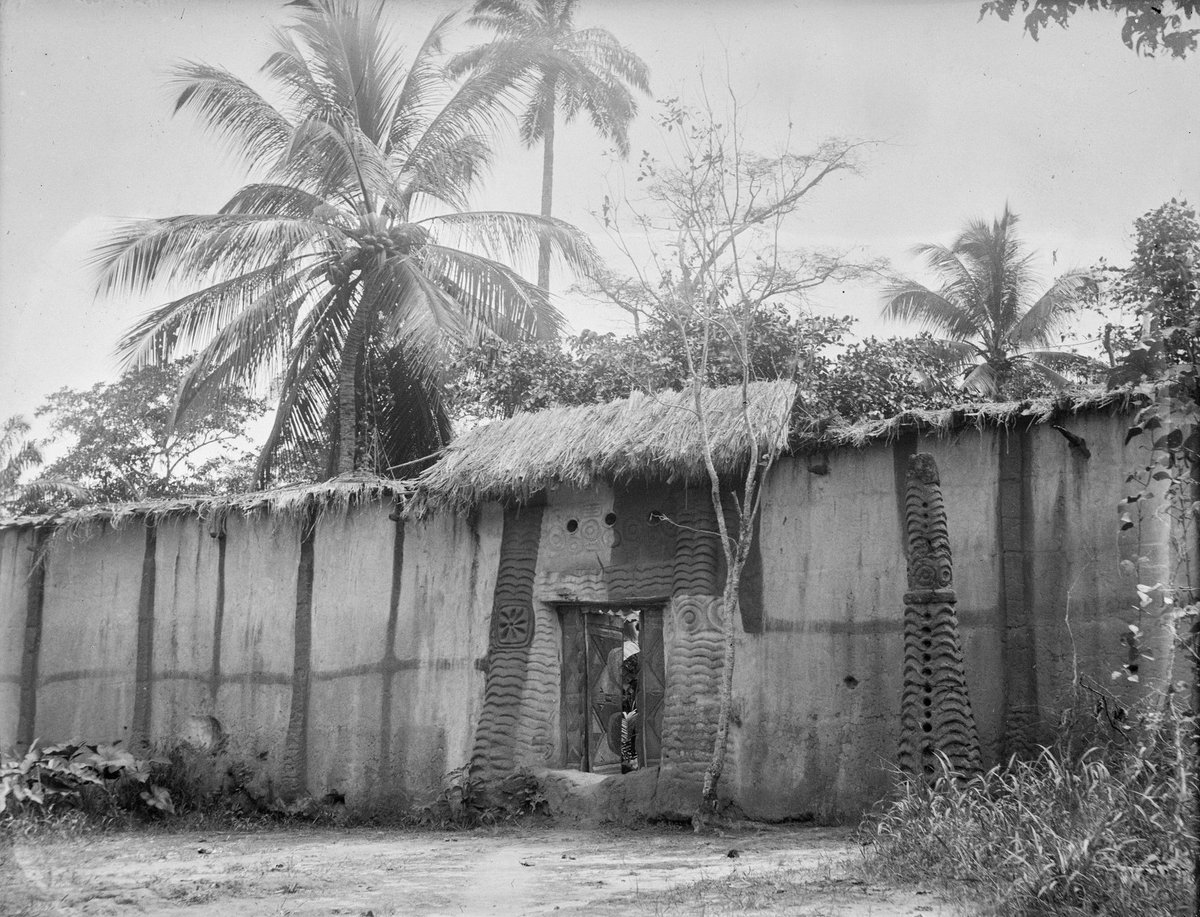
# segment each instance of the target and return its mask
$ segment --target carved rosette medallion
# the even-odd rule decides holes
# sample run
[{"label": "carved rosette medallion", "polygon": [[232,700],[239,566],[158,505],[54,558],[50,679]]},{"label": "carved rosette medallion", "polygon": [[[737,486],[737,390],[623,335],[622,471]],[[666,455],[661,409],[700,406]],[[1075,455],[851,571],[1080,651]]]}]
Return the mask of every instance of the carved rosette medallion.
[{"label": "carved rosette medallion", "polygon": [[532,643],[535,627],[534,615],[531,607],[519,605],[507,605],[498,609],[494,617],[493,644],[496,648],[513,649],[521,649],[527,647]]}]

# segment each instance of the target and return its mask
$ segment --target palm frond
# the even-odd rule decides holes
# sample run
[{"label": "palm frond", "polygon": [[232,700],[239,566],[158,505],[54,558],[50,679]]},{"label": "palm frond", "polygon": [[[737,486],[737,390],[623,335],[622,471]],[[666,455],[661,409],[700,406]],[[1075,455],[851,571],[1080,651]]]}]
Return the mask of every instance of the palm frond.
[{"label": "palm frond", "polygon": [[126,369],[164,363],[203,344],[267,292],[277,288],[290,289],[300,282],[301,275],[298,269],[303,259],[287,259],[186,295],[150,311],[121,338],[116,352]]},{"label": "palm frond", "polygon": [[1068,307],[1076,305],[1087,295],[1096,289],[1095,280],[1086,272],[1076,271],[1059,277],[1020,318],[1009,333],[1009,337],[1015,346],[1022,347],[1051,345],[1055,343],[1054,336],[1070,323],[1071,317]]},{"label": "palm frond", "polygon": [[555,218],[507,211],[472,211],[472,212],[441,215],[423,220],[440,243],[481,251],[490,257],[518,262],[535,258],[541,241],[548,238],[553,253],[564,265],[582,279],[594,277],[602,268],[602,262],[588,237],[569,223]]},{"label": "palm frond", "polygon": [[175,111],[194,110],[210,130],[239,156],[254,167],[274,161],[287,143],[292,129],[286,118],[247,84],[224,69],[197,62],[183,62],[175,68],[172,82],[182,87],[175,103]]},{"label": "palm frond", "polygon": [[490,332],[512,341],[529,334],[542,339],[554,339],[563,323],[562,315],[550,303],[545,290],[525,280],[506,266],[487,258],[457,249],[427,244],[422,253],[422,273],[429,277],[455,301],[478,332]]},{"label": "palm frond", "polygon": [[919,327],[935,331],[952,339],[963,340],[978,334],[980,330],[973,315],[961,308],[958,304],[914,281],[900,280],[893,284],[886,290],[883,311],[883,317],[915,324]]},{"label": "palm frond", "polygon": [[190,286],[210,283],[232,275],[246,274],[309,250],[342,234],[321,221],[252,214],[182,215],[158,220],[133,221],[115,230],[94,252],[90,263],[97,271],[96,291],[102,296],[122,292],[144,294],[159,282]]}]

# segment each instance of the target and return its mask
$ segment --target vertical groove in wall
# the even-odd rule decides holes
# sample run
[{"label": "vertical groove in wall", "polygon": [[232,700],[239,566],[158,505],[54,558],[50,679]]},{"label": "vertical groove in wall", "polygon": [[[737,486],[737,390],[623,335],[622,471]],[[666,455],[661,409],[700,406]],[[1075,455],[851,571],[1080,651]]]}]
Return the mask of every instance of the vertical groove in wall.
[{"label": "vertical groove in wall", "polygon": [[907,531],[907,516],[906,512],[908,468],[909,459],[916,454],[918,446],[918,434],[914,431],[906,431],[897,436],[892,446],[894,490],[896,496],[898,528],[903,549],[907,553],[908,548]]},{"label": "vertical groove in wall", "polygon": [[145,526],[145,545],[137,615],[137,636],[135,664],[135,687],[132,730],[132,743],[139,747],[148,745],[151,737],[151,716],[153,667],[154,608],[156,581],[156,563],[157,527],[147,519]]},{"label": "vertical groove in wall", "polygon": [[43,616],[47,546],[51,530],[47,528],[34,528],[31,548],[33,555],[26,585],[26,623],[21,675],[17,735],[17,745],[26,750],[35,738],[36,696]]},{"label": "vertical groove in wall", "polygon": [[1030,606],[1030,588],[1033,558],[1032,493],[1032,438],[1030,428],[1026,425],[1017,430],[1003,428],[1000,446],[999,516],[1001,559],[1002,656],[1005,682],[1003,731],[998,752],[1001,760],[1014,754],[1027,756],[1036,752],[1039,738],[1039,725],[1035,637]]},{"label": "vertical groove in wall", "polygon": [[394,789],[391,785],[393,778],[392,749],[394,679],[399,667],[395,649],[404,558],[405,530],[399,502],[393,507],[394,534],[389,605],[386,627],[384,656],[380,668],[382,680],[381,691],[379,760],[378,765],[379,779],[383,782],[382,791],[386,793]]},{"label": "vertical groove in wall", "polygon": [[471,764],[472,771],[487,775],[512,771],[516,760],[516,742],[521,723],[521,702],[524,691],[530,652],[536,625],[532,597],[541,530],[542,507],[509,508],[505,513],[498,571],[494,595],[484,700],[477,729]]},{"label": "vertical groove in wall", "polygon": [[941,770],[939,756],[943,756],[955,773],[968,777],[980,771],[981,761],[977,730],[969,698],[955,606],[951,552],[946,515],[938,471],[932,455],[920,452],[909,459],[906,492],[906,515],[908,592],[904,596],[904,653],[899,764],[903,771],[933,779]]},{"label": "vertical groove in wall", "polygon": [[216,525],[214,535],[217,541],[218,554],[211,664],[210,669],[210,700],[215,712],[221,680],[223,626],[225,610],[226,566],[227,532],[223,518]]},{"label": "vertical groove in wall", "polygon": [[284,798],[294,798],[306,792],[312,631],[312,607],[314,576],[314,551],[317,510],[310,506],[300,528],[300,555],[297,573],[296,604],[294,631],[294,655],[290,709],[285,742],[281,786]]}]

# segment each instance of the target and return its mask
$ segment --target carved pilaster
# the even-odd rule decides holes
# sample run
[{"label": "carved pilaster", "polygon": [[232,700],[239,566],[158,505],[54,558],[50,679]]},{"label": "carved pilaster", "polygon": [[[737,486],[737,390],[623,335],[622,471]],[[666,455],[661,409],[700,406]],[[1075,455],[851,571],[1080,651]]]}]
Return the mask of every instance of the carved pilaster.
[{"label": "carved pilaster", "polygon": [[905,518],[908,555],[908,591],[904,597],[904,661],[899,764],[906,773],[932,776],[939,772],[937,754],[944,754],[954,771],[970,776],[980,770],[980,749],[966,682],[955,608],[957,597],[952,585],[952,562],[945,510],[937,467],[931,455],[920,452],[909,459],[906,480]]}]

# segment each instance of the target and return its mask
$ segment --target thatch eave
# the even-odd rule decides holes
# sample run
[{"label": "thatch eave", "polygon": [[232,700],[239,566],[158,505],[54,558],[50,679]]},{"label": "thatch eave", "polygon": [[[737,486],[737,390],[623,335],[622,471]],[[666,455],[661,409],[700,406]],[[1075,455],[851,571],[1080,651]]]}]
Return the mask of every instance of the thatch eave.
[{"label": "thatch eave", "polygon": [[[633,480],[692,484],[707,480],[694,425],[690,435],[676,423],[671,433],[648,444],[639,437],[659,421],[669,421],[662,408],[686,408],[687,393],[666,393],[658,396],[638,395],[605,404],[549,409],[495,422],[462,435],[452,443],[441,460],[418,477],[405,513],[418,517],[437,510],[463,511],[485,502],[530,502],[542,494],[563,486],[583,488],[598,482],[618,485]],[[1123,414],[1148,404],[1153,396],[1142,387],[1105,391],[1082,390],[1052,398],[996,403],[964,403],[945,409],[911,411],[885,419],[866,419],[851,423],[839,417],[814,418],[805,410],[796,386],[789,382],[752,384],[752,412],[768,435],[760,437],[759,448],[779,454],[829,453],[844,449],[859,449],[912,432],[944,438],[969,429],[1055,423],[1076,415],[1106,411]],[[743,472],[749,451],[739,417],[730,417],[730,399],[740,406],[740,386],[706,392],[721,413],[712,436],[717,469],[723,477]]]},{"label": "thatch eave", "polygon": [[227,496],[200,495],[122,503],[95,504],[43,515],[21,516],[0,521],[0,529],[52,527],[60,532],[69,534],[93,526],[106,525],[116,529],[133,522],[155,524],[172,518],[195,517],[217,521],[234,514],[246,515],[258,511],[274,516],[285,517],[295,516],[313,509],[319,512],[344,511],[352,506],[389,499],[404,502],[412,491],[412,482],[378,477],[368,473],[354,472],[323,482]]}]

